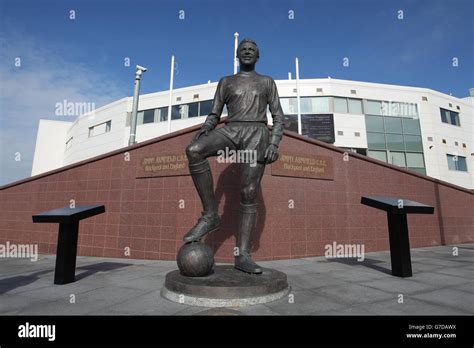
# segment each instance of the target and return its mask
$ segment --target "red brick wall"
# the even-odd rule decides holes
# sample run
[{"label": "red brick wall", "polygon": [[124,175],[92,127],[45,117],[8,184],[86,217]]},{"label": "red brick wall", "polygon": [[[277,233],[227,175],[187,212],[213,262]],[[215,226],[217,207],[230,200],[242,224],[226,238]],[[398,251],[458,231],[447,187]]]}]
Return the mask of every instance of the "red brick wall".
[{"label": "red brick wall", "polygon": [[[361,205],[360,198],[365,195],[385,195],[415,200],[435,207],[435,215],[408,215],[411,247],[417,247],[456,243],[474,242],[473,199],[472,192],[360,156],[351,154],[348,161],[344,161],[342,151],[330,145],[302,138],[292,133],[286,133],[281,145],[281,151],[320,155],[333,157],[335,173],[334,181],[272,176],[270,165],[266,169],[260,194],[259,215],[254,239],[253,256],[258,260],[297,258],[324,254],[324,245],[330,243],[364,243],[366,252],[388,249],[388,230],[385,212]],[[58,224],[32,224],[31,215],[44,211],[68,205],[72,198],[76,204],[105,204],[106,213],[80,222],[78,255],[124,257],[124,247],[130,247],[132,258],[162,259],[169,260],[174,259],[177,251],[182,244],[181,239],[200,215],[201,205],[190,176],[135,179],[140,159],[146,155],[183,151],[197,128],[193,128],[143,143],[0,188],[0,243],[38,243],[41,253],[55,253]],[[219,164],[211,158],[220,213],[223,217],[221,230],[205,240],[217,251],[217,261],[231,261],[234,247],[240,197],[238,165]],[[130,161],[123,160],[126,149],[130,155]],[[185,209],[178,208],[181,198],[185,204]],[[294,208],[289,210],[289,200],[294,200]]]}]

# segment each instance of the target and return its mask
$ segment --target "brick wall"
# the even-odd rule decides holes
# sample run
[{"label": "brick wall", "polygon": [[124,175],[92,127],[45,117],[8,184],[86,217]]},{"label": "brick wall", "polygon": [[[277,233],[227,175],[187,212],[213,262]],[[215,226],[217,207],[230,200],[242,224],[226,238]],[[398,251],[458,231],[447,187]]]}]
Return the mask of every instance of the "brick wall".
[{"label": "brick wall", "polygon": [[[299,258],[324,254],[324,245],[329,243],[364,243],[366,252],[389,249],[388,230],[385,212],[361,205],[360,198],[365,195],[386,195],[415,200],[435,207],[435,215],[408,215],[411,247],[474,242],[473,195],[471,191],[464,189],[361,156],[350,154],[348,162],[343,160],[343,151],[330,145],[301,137],[293,133],[285,133],[280,152],[288,152],[329,156],[333,158],[335,175],[334,181],[271,176],[271,166],[267,166],[259,195],[260,202],[258,220],[254,235],[253,254],[256,260]],[[182,243],[182,236],[193,226],[201,211],[200,201],[189,175],[169,177],[137,179],[139,163],[143,156],[184,151],[198,126],[142,143],[8,185],[0,187],[0,243],[38,243],[40,253],[56,253],[58,224],[33,224],[31,216],[40,212],[69,205],[71,198],[77,204],[105,204],[107,213],[80,222],[78,255],[124,257],[124,248],[130,247],[132,258],[173,260]],[[219,164],[214,158],[209,161],[214,175],[216,194],[220,202],[219,209],[222,218],[222,229],[205,240],[216,250],[217,261],[231,261],[234,247],[240,197],[239,188],[239,166],[235,164]],[[179,200],[184,200],[185,208],[179,209]],[[289,210],[289,200],[293,200],[294,208]],[[125,161],[126,151],[131,158]]]}]

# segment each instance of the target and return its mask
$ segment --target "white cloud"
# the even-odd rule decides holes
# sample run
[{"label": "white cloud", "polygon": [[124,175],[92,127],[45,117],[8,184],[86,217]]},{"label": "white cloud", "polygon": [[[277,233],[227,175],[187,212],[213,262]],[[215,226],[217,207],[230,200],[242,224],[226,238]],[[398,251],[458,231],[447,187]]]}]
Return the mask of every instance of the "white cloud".
[{"label": "white cloud", "polygon": [[[22,35],[3,32],[0,36],[0,77],[1,81],[0,90],[0,186],[30,176],[39,119],[46,118],[64,121],[73,121],[76,117],[66,116],[55,116],[55,105],[65,100],[69,102],[92,103],[97,107],[125,96],[126,86],[122,86],[111,77],[100,71],[95,71],[93,67],[68,61],[60,53],[65,47],[58,47],[46,46]],[[17,162],[14,157],[16,152],[20,152],[22,157],[21,163]],[[15,57],[21,58],[21,67],[15,67]]]}]

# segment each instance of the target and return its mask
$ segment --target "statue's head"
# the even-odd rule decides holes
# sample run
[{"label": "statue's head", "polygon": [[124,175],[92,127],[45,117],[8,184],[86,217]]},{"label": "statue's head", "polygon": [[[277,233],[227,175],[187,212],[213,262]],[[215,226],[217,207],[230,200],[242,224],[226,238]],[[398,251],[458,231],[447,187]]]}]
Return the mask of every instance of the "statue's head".
[{"label": "statue's head", "polygon": [[240,65],[254,65],[258,61],[259,57],[259,50],[255,41],[247,38],[242,40],[238,46],[237,51],[237,57],[239,60]]}]

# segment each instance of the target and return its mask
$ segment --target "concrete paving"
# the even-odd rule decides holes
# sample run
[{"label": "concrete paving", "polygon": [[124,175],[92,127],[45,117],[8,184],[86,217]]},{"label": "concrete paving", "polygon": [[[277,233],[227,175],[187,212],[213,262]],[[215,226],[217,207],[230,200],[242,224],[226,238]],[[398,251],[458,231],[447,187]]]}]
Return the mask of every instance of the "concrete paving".
[{"label": "concrete paving", "polygon": [[453,256],[453,246],[446,246],[412,249],[413,278],[400,278],[391,276],[390,253],[386,252],[367,253],[363,262],[352,259],[328,259],[321,257],[260,262],[263,267],[277,269],[286,273],[292,289],[288,297],[266,304],[230,309],[196,307],[170,302],[160,296],[166,273],[176,268],[176,262],[88,257],[77,257],[76,282],[65,285],[53,285],[55,255],[41,255],[36,262],[25,259],[0,259],[0,315],[7,315],[470,315],[474,314],[474,244],[458,245],[459,256]]}]

